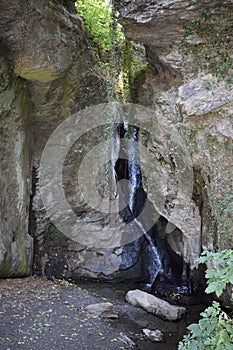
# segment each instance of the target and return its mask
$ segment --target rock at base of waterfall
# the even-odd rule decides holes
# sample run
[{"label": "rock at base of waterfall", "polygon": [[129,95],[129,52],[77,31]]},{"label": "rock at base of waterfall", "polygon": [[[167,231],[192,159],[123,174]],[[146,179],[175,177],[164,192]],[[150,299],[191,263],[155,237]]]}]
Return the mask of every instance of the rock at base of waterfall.
[{"label": "rock at base of waterfall", "polygon": [[141,307],[148,312],[152,313],[161,318],[166,320],[173,321],[180,319],[182,316],[186,311],[187,310],[183,307],[175,306],[146,292],[136,289],[137,290],[128,291],[127,295],[126,296],[126,301],[131,304],[135,306],[139,306]]},{"label": "rock at base of waterfall", "polygon": [[85,310],[92,314],[106,318],[118,318],[118,316],[116,312],[114,310],[114,306],[113,304],[109,302],[107,302],[103,303],[91,304],[85,307]]},{"label": "rock at base of waterfall", "polygon": [[154,330],[154,331],[147,329],[143,329],[142,331],[145,336],[146,339],[148,339],[153,342],[165,342],[165,337],[163,333],[159,330]]}]

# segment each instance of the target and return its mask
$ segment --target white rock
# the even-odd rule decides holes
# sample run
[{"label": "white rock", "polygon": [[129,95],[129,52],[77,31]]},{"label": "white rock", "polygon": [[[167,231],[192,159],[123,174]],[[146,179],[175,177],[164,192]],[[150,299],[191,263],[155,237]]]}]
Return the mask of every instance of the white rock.
[{"label": "white rock", "polygon": [[135,306],[139,306],[141,307],[148,312],[152,313],[161,318],[166,320],[173,321],[180,319],[185,312],[187,310],[183,307],[175,306],[146,292],[137,289],[135,290],[129,291],[126,296],[126,301],[131,304]]},{"label": "white rock", "polygon": [[153,342],[164,342],[165,340],[164,334],[159,330],[154,330],[154,331],[147,329],[143,329],[142,331],[146,338]]}]

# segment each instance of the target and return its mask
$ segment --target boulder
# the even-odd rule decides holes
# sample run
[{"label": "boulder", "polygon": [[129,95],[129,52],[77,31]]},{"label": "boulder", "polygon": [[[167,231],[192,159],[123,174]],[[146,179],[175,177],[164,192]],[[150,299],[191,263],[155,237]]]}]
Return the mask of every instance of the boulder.
[{"label": "boulder", "polygon": [[105,303],[101,303],[91,304],[85,307],[85,310],[94,315],[109,318],[118,318],[118,316],[115,312],[113,306],[113,304],[109,302],[103,302]]},{"label": "boulder", "polygon": [[148,312],[152,313],[161,318],[166,320],[171,321],[179,320],[185,312],[187,310],[183,307],[175,306],[165,301],[146,292],[136,289],[137,290],[132,290],[127,293],[126,297],[126,301],[131,304],[135,306],[139,306],[141,307]]}]

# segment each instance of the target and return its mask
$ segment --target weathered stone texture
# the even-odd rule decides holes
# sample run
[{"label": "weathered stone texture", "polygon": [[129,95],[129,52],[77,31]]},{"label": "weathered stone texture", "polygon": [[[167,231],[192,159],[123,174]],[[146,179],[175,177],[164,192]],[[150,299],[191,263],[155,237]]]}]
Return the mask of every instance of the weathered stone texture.
[{"label": "weathered stone texture", "polygon": [[[182,255],[190,262],[194,261],[203,249],[213,249],[214,245],[219,248],[230,247],[232,243],[232,210],[229,202],[232,197],[232,137],[232,87],[223,82],[217,82],[213,76],[204,72],[197,74],[189,73],[189,67],[193,61],[184,62],[178,48],[184,24],[189,25],[190,20],[200,15],[203,9],[219,7],[223,5],[221,1],[180,1],[176,0],[166,1],[142,1],[119,1],[118,6],[120,14],[120,20],[124,27],[126,36],[131,39],[145,45],[149,67],[143,83],[138,88],[137,94],[138,98],[136,102],[154,109],[158,118],[163,118],[179,129],[182,138],[187,147],[194,171],[193,196],[192,203],[185,203],[186,199],[177,201],[184,214],[170,217],[165,208],[160,207],[160,213],[182,230],[183,237],[170,232],[168,236],[168,240],[175,251]],[[172,173],[169,167],[169,160],[163,156],[169,154],[169,150],[164,144],[159,146],[152,143],[155,162],[150,168],[150,172],[155,174],[160,172],[162,176],[159,186],[162,192],[166,187],[165,183],[170,184],[170,192],[174,197],[176,184],[172,179]],[[151,188],[150,199],[156,204],[158,194]],[[161,154],[166,161],[161,166],[156,159],[161,161]],[[186,83],[182,79],[182,75],[186,75]],[[192,44],[198,44],[196,38]],[[231,6],[230,2],[225,6]]]},{"label": "weathered stone texture", "polygon": [[[75,14],[74,5],[72,1],[63,4],[59,1],[24,1],[20,2],[11,0],[0,4],[1,16],[0,35],[1,45],[5,54],[5,59],[1,57],[1,146],[1,260],[1,275],[15,276],[28,274],[31,270],[32,258],[32,239],[27,233],[32,233],[35,243],[36,261],[43,273],[46,264],[50,258],[44,249],[43,243],[47,240],[47,228],[50,224],[42,203],[37,184],[40,159],[44,147],[50,135],[61,122],[73,113],[91,104],[99,103],[106,98],[104,84],[95,72],[92,54],[87,47],[82,21]],[[30,205],[31,212],[30,227],[28,223],[30,192],[31,190],[33,201]],[[61,260],[66,253],[61,251]],[[33,175],[30,173],[33,166]]]},{"label": "weathered stone texture", "polygon": [[[0,39],[7,61],[14,75],[18,77],[18,82],[24,79],[24,85],[17,83],[19,93],[10,88],[6,91],[6,86],[9,79],[8,74],[4,71],[2,77],[3,90],[1,95],[3,108],[8,111],[16,94],[18,102],[23,103],[28,110],[28,129],[30,136],[30,158],[25,159],[27,152],[25,115],[21,114],[14,126],[12,116],[2,130],[11,143],[12,152],[16,152],[14,159],[9,149],[3,153],[3,164],[8,163],[12,169],[12,173],[7,180],[3,178],[12,194],[3,201],[8,200],[7,206],[1,209],[4,217],[9,215],[11,219],[8,229],[10,235],[6,239],[6,230],[2,230],[2,257],[3,265],[9,265],[9,271],[14,270],[15,262],[10,262],[11,250],[17,250],[15,240],[23,237],[21,225],[27,235],[28,230],[34,239],[34,272],[46,275],[64,278],[95,277],[109,278],[113,276],[121,278],[121,270],[126,279],[140,275],[139,260],[140,245],[136,243],[122,249],[120,247],[108,249],[87,249],[85,245],[80,245],[64,236],[51,222],[40,196],[40,189],[38,185],[40,171],[39,167],[41,156],[47,141],[53,132],[66,118],[88,106],[106,102],[106,83],[104,77],[99,75],[93,59],[93,54],[88,46],[82,20],[75,15],[74,1],[17,1],[11,0],[7,2],[1,2],[0,7],[2,19],[0,26]],[[101,213],[97,215],[90,209],[86,210],[85,205],[74,200],[77,196],[77,189],[74,182],[74,175],[77,162],[72,163],[68,155],[64,173],[64,183],[67,199],[73,208],[78,210],[78,228],[85,241],[88,237],[89,222],[97,221],[101,223],[96,234],[110,232],[107,215]],[[25,202],[22,206],[23,215],[17,218],[13,212],[18,200]],[[29,194],[28,189],[32,190],[30,209],[30,224],[28,229]],[[29,273],[31,264],[24,259],[24,264],[28,267],[21,274]],[[92,140],[87,140],[86,147],[93,147]],[[23,99],[22,90],[27,92],[28,100]],[[14,193],[18,185],[20,200]],[[28,173],[30,165],[33,169],[32,174]],[[27,250],[32,254],[32,246]],[[17,186],[11,186],[15,181]],[[23,259],[22,253],[19,259]],[[19,274],[16,269],[15,275]],[[97,139],[98,135],[92,137]]]},{"label": "weathered stone texture", "polygon": [[29,143],[27,131],[28,123],[28,119],[27,96],[21,78],[13,79],[7,62],[3,54],[1,54],[1,75],[3,78],[1,82],[0,111],[0,201],[0,275],[5,277],[12,276],[21,276],[29,274],[31,270],[33,249],[32,239],[28,234],[28,226],[30,186],[30,170]]},{"label": "weathered stone texture", "polygon": [[142,291],[138,289],[134,290],[131,290],[127,292],[126,299],[127,302],[133,305],[142,307],[142,308],[151,313],[166,320],[172,321],[176,321],[182,317],[186,311],[187,310],[183,307],[176,306],[169,303],[163,300],[143,291]]},{"label": "weathered stone texture", "polygon": [[[106,81],[99,75],[87,44],[82,22],[75,14],[72,1],[41,0],[25,1],[8,0],[0,3],[1,22],[0,27],[0,42],[5,55],[1,54],[0,107],[1,111],[0,124],[1,173],[0,180],[1,199],[0,254],[0,276],[16,276],[29,274],[32,258],[32,240],[28,232],[33,235],[35,243],[35,271],[55,277],[77,278],[81,276],[100,278],[128,278],[140,276],[140,251],[143,239],[123,247],[119,246],[111,248],[94,249],[68,239],[52,225],[41,200],[38,185],[39,168],[42,151],[49,137],[59,124],[74,113],[88,106],[106,102]],[[156,118],[151,121],[151,137],[142,133],[142,141],[150,152],[153,161],[148,163],[141,157],[142,168],[145,174],[144,187],[157,214],[155,222],[160,215],[168,221],[164,233],[172,249],[193,266],[202,249],[212,249],[215,243],[220,248],[228,244],[227,237],[221,235],[224,230],[216,215],[224,209],[224,201],[232,191],[232,102],[233,93],[231,88],[222,83],[207,89],[205,84],[206,78],[213,82],[213,77],[203,72],[199,75],[189,75],[186,82],[182,82],[182,74],[186,73],[187,65],[183,62],[177,46],[185,23],[198,14],[204,6],[214,7],[221,5],[222,1],[191,1],[170,0],[152,1],[119,1],[117,5],[126,36],[145,45],[149,67],[144,80],[137,88],[137,98],[134,102],[153,108]],[[76,200],[77,189],[73,174],[77,162],[67,156],[64,172],[64,184],[68,202],[78,213],[81,233],[87,236],[89,222],[98,222],[101,234],[112,233],[108,215],[97,214]],[[171,149],[173,133],[175,126],[181,130],[181,141],[177,144],[178,150]],[[156,133],[156,120],[160,121],[161,127],[170,131],[159,139]],[[232,214],[229,210],[226,222],[229,238],[232,232]],[[33,200],[30,205],[33,213],[28,230],[29,199],[31,189]],[[119,218],[113,217],[119,224],[119,232],[124,225]],[[87,139],[85,147],[94,145]],[[186,168],[181,167],[185,159]],[[30,171],[33,166],[33,177]],[[94,137],[98,139],[98,132]]]},{"label": "weathered stone texture", "polygon": [[2,16],[1,25],[1,37],[4,42],[5,50],[10,54],[9,58],[13,66],[16,74],[28,80],[35,80],[46,83],[55,80],[67,71],[79,53],[80,43],[83,32],[81,25],[81,21],[76,16],[69,13],[66,8],[56,1],[24,1],[18,2],[11,0],[6,3],[2,2],[0,7]]}]

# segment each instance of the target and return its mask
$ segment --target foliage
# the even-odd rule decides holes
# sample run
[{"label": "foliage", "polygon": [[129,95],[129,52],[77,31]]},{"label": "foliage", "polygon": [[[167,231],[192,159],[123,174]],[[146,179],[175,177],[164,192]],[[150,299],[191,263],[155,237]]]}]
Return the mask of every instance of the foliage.
[{"label": "foliage", "polygon": [[102,50],[107,51],[111,49],[115,44],[121,40],[122,34],[121,26],[118,23],[116,26],[116,36],[113,42],[112,33],[114,24],[112,20],[112,6],[104,0],[76,0],[76,6],[78,15],[82,17],[84,20],[85,25],[95,43],[101,46]]},{"label": "foliage", "polygon": [[229,249],[228,250],[224,250],[216,253],[208,251],[204,251],[201,256],[198,260],[199,263],[203,263],[210,262],[211,267],[206,270],[206,274],[207,282],[208,286],[205,293],[210,293],[215,292],[218,297],[221,295],[226,286],[229,282],[233,284],[233,250]]},{"label": "foliage", "polygon": [[178,344],[178,350],[232,350],[233,346],[233,320],[229,318],[227,314],[221,310],[218,302],[213,302],[212,306],[211,306],[206,309],[200,314],[202,317],[198,323],[199,324],[191,324],[188,328],[190,334],[184,336],[182,341]]},{"label": "foliage", "polygon": [[[200,314],[202,318],[200,320],[197,324],[192,324],[187,328],[190,332],[189,334],[184,336],[182,341],[179,343],[178,350],[233,350],[233,321],[226,313],[222,311],[218,302],[214,301],[212,305],[206,309]],[[199,263],[203,263],[210,262],[211,267],[206,270],[206,275],[208,287],[206,289],[206,293],[210,293],[215,292],[217,296],[220,296],[226,287],[228,283],[233,283],[233,250],[230,249],[222,251],[216,253],[207,251],[203,252],[201,257],[198,260]]]},{"label": "foliage", "polygon": [[132,101],[132,102],[137,103],[139,102],[139,87],[141,87],[145,80],[148,67],[148,63],[143,63],[145,64],[139,65],[139,66],[135,71],[131,80],[130,91],[130,97]]},{"label": "foliage", "polygon": [[232,34],[233,20],[232,11],[229,7],[233,1],[228,1],[220,7],[216,8],[207,8],[203,9],[200,15],[192,19],[189,24],[184,26],[184,30],[179,47],[181,53],[185,59],[190,59],[190,55],[193,60],[193,65],[190,66],[192,71],[196,72],[202,70],[206,70],[218,78],[225,78],[229,83],[233,82],[233,59],[230,53],[232,49]]},{"label": "foliage", "polygon": [[[77,14],[83,18],[85,26],[89,33],[92,40],[89,41],[89,45],[94,51],[97,64],[96,72],[98,75],[106,77],[108,97],[109,100],[117,100],[121,98],[128,101],[131,99],[131,92],[130,90],[135,76],[143,65],[145,68],[144,49],[141,47],[137,46],[131,41],[125,38],[121,26],[118,22],[118,13],[116,9],[117,5],[114,0],[110,1],[102,0],[93,0],[89,1],[85,0],[77,0],[76,3]],[[93,46],[93,41],[95,45]]]},{"label": "foliage", "polygon": [[138,90],[138,86],[144,77],[148,67],[148,63],[144,59],[145,54],[144,52],[144,48],[138,45],[136,45],[131,41],[126,38],[123,44],[122,57],[122,65],[123,81],[124,93],[126,100],[134,102],[134,98],[136,97],[136,91]]}]

